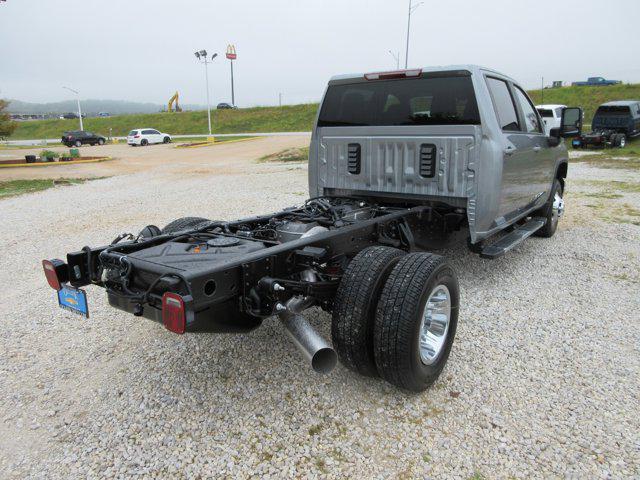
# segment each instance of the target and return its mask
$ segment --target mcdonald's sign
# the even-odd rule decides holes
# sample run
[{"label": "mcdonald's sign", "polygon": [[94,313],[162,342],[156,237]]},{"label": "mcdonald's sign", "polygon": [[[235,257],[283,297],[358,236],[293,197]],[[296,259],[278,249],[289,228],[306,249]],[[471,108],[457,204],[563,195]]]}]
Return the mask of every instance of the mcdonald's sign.
[{"label": "mcdonald's sign", "polygon": [[237,58],[236,49],[234,45],[228,45],[227,47],[226,54],[226,58],[230,60],[234,60]]}]

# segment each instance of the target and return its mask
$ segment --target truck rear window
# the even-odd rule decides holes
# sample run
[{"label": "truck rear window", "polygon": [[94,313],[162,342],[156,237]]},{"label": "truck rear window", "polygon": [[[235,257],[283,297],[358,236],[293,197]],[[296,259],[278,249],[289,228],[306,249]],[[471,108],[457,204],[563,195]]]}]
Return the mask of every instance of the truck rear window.
[{"label": "truck rear window", "polygon": [[136,136],[134,135],[138,134],[138,131],[137,130],[133,130],[129,132],[128,136]]},{"label": "truck rear window", "polygon": [[630,115],[630,108],[627,106],[601,106],[596,110],[596,115]]},{"label": "truck rear window", "polygon": [[439,77],[362,82],[347,84],[330,85],[323,101],[318,123],[318,127],[341,126],[376,126],[423,125],[480,124],[480,119],[472,82],[470,76],[439,76]]},{"label": "truck rear window", "polygon": [[553,118],[554,116],[553,111],[550,109],[537,109],[539,113],[542,117],[549,118]]}]

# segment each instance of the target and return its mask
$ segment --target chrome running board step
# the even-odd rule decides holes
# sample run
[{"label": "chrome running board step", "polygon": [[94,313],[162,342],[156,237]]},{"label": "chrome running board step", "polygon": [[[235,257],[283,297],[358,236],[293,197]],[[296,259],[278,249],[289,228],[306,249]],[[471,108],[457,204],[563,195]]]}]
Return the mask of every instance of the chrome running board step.
[{"label": "chrome running board step", "polygon": [[503,237],[494,243],[486,246],[481,250],[480,255],[482,258],[493,259],[500,257],[520,244],[538,230],[544,226],[546,222],[546,218],[540,217],[533,217],[524,224],[516,227],[513,231]]}]

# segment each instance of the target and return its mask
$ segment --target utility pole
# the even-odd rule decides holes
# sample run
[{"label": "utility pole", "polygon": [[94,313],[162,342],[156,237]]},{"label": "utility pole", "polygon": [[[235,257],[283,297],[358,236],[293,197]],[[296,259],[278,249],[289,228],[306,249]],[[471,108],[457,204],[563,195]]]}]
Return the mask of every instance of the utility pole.
[{"label": "utility pole", "polygon": [[396,69],[399,70],[399,64],[400,60],[399,56],[399,52],[396,54],[389,50],[388,53],[393,57],[396,62]]},{"label": "utility pole", "polygon": [[80,130],[83,131],[83,124],[81,107],[79,97],[79,92],[75,90],[65,86],[62,87],[62,88],[70,91],[76,94],[77,106],[79,121],[80,126]]},{"label": "utility pole", "polygon": [[541,82],[541,103],[544,104],[544,77],[542,77]]},{"label": "utility pole", "polygon": [[[206,50],[201,50],[194,53],[194,54],[199,61],[204,64],[205,68],[206,90],[207,109],[208,121],[208,132],[209,136],[212,136],[212,127],[210,107],[209,89],[208,72],[208,64],[209,62],[207,52]],[[217,53],[214,53],[211,58],[211,61],[217,57]]]},{"label": "utility pole", "polygon": [[425,2],[421,2],[415,5],[412,5],[413,0],[409,0],[408,16],[407,31],[406,45],[405,64],[405,69],[408,68],[409,43],[410,35],[411,16],[414,11],[421,6]]},{"label": "utility pole", "polygon": [[282,107],[282,93],[279,93],[279,107]]}]

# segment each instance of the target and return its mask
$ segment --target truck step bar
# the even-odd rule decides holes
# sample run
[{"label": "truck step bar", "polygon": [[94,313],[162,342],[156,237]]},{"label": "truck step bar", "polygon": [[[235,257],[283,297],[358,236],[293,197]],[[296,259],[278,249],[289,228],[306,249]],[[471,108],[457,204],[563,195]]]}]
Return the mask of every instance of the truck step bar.
[{"label": "truck step bar", "polygon": [[495,243],[486,246],[481,250],[480,255],[482,258],[493,259],[500,257],[520,244],[534,233],[545,225],[546,219],[542,217],[533,217],[524,224],[518,227],[510,233],[503,237]]}]

